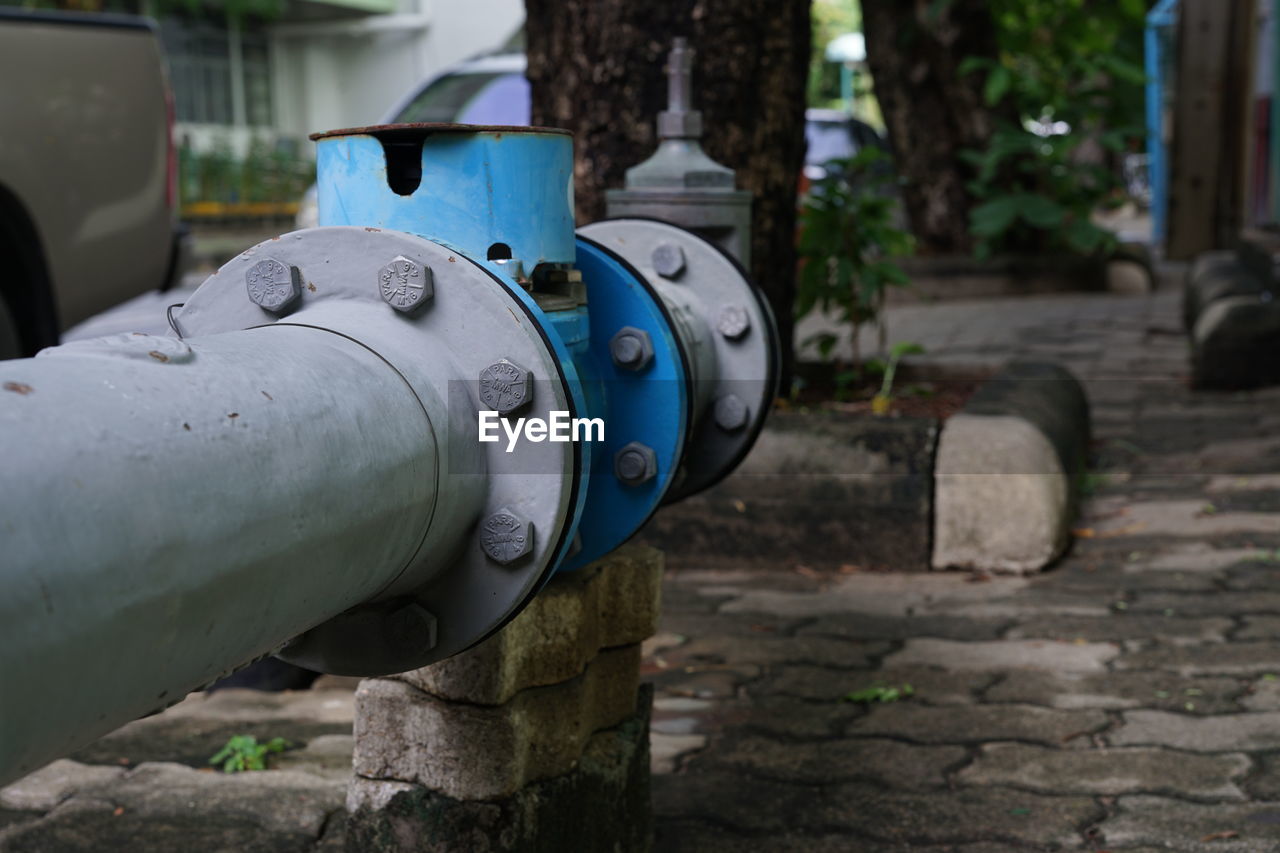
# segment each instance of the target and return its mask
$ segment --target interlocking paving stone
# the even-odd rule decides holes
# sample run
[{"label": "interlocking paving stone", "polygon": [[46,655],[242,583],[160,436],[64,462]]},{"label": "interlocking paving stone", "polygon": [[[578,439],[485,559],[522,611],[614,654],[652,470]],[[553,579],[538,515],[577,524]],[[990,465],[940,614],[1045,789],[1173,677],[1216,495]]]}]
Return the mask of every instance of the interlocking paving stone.
[{"label": "interlocking paving stone", "polygon": [[855,639],[901,640],[913,637],[935,637],[956,640],[983,640],[996,639],[1011,622],[1008,618],[986,619],[963,618],[941,615],[921,615],[892,617],[878,614],[849,614],[845,615],[819,617],[797,629],[797,635],[834,636]]},{"label": "interlocking paving stone", "polygon": [[686,667],[682,666],[659,672],[642,672],[644,677],[652,680],[662,695],[667,695],[703,699],[726,698],[735,696],[741,686],[760,676],[760,667],[751,665],[694,665]]},{"label": "interlocking paving stone", "polygon": [[1216,804],[1198,804],[1160,797],[1139,795],[1119,798],[1114,814],[1101,823],[1100,828],[1107,847],[1122,849],[1138,845],[1148,845],[1163,849],[1179,851],[1204,851],[1208,853],[1263,853],[1280,849],[1280,803]]},{"label": "interlocking paving stone", "polygon": [[977,785],[1002,785],[1052,794],[1072,794],[1115,795],[1135,793],[1156,793],[1212,800],[1243,800],[1246,796],[1237,784],[1250,768],[1250,760],[1242,754],[1191,755],[1170,750],[1150,748],[1129,748],[1074,750],[1050,749],[1022,744],[998,743],[983,746],[974,762],[957,774],[958,782]]},{"label": "interlocking paving stone", "polygon": [[1248,694],[1241,699],[1241,703],[1246,710],[1253,711],[1280,711],[1280,680],[1276,680],[1276,673],[1269,673],[1263,678],[1255,681],[1249,685]]},{"label": "interlocking paving stone", "polygon": [[916,746],[892,740],[872,739],[845,739],[806,743],[790,743],[766,737],[750,736],[736,739],[716,750],[713,756],[695,759],[699,768],[718,768],[777,781],[824,785],[861,780],[903,790],[940,788],[945,786],[944,772],[960,763],[967,754],[964,748],[956,746]]},{"label": "interlocking paving stone", "polygon": [[1275,551],[1269,550],[1264,552],[1260,551],[1259,555],[1265,554],[1266,559],[1257,559],[1245,562],[1229,570],[1225,583],[1226,588],[1232,590],[1280,590],[1280,562]]},{"label": "interlocking paving stone", "polygon": [[1107,734],[1107,740],[1113,745],[1159,745],[1200,752],[1218,752],[1280,749],[1280,712],[1248,713],[1202,717],[1152,710],[1123,711],[1123,723]]},{"label": "interlocking paving stone", "polygon": [[1161,591],[1201,593],[1215,591],[1227,581],[1227,573],[1222,572],[1174,570],[1166,571],[1126,571],[1122,568],[1110,566],[1104,570],[1080,571],[1055,579],[1062,589],[1078,593],[1116,598],[1124,598],[1130,593],[1149,591]]},{"label": "interlocking paving stone", "polygon": [[1267,801],[1280,802],[1280,753],[1263,753],[1254,755],[1254,770],[1244,782],[1244,788],[1252,799]]},{"label": "interlocking paving stone", "polygon": [[925,613],[954,616],[958,605],[966,602],[985,604],[994,599],[1005,598],[1025,588],[1029,582],[1024,579],[1003,577],[979,584],[972,583],[957,573],[864,573],[844,576],[827,588],[819,590],[793,591],[739,589],[737,597],[721,605],[720,612],[770,614],[778,617],[862,614],[898,616]]},{"label": "interlocking paving stone", "polygon": [[667,734],[651,730],[649,740],[651,772],[655,774],[665,774],[674,772],[678,762],[685,756],[702,749],[706,745],[707,739],[706,735],[696,734]]},{"label": "interlocking paving stone", "polygon": [[87,765],[67,759],[59,759],[0,790],[0,808],[18,811],[48,811],[72,796],[80,789],[94,786],[117,779],[126,772],[124,768],[98,765]]},{"label": "interlocking paving stone", "polygon": [[722,772],[675,774],[655,779],[653,789],[655,810],[667,820],[707,820],[741,833],[781,834],[796,826],[821,827],[832,833],[849,832],[854,836],[848,850],[861,850],[859,838],[906,845],[953,844],[982,841],[1029,845],[1078,845],[1080,838],[1077,828],[1101,819],[1105,811],[1091,798],[1066,796],[1048,797],[1010,789],[963,788],[953,791],[901,792],[859,782],[817,787],[787,784]]},{"label": "interlocking paving stone", "polygon": [[1254,512],[1205,512],[1208,500],[1178,500],[1129,502],[1123,515],[1103,521],[1097,525],[1097,532],[1109,536],[1120,536],[1132,534],[1203,538],[1232,533],[1280,533],[1280,515]]},{"label": "interlocking paving stone", "polygon": [[952,672],[924,666],[897,666],[856,673],[833,673],[830,669],[811,666],[787,666],[761,679],[746,689],[751,696],[777,694],[812,700],[838,701],[851,692],[874,686],[893,686],[910,685],[915,691],[913,701],[936,705],[965,704],[976,701],[976,695],[994,681],[996,675],[971,672]]},{"label": "interlocking paving stone", "polygon": [[908,639],[902,649],[885,658],[885,666],[930,665],[959,670],[1038,669],[1057,671],[1103,671],[1108,661],[1117,656],[1121,650],[1111,643],[1068,643],[1049,640],[1013,640],[982,642],[963,642],[929,638]]},{"label": "interlocking paving stone", "polygon": [[852,703],[842,702],[827,702],[817,703],[784,696],[752,697],[750,703],[735,703],[718,709],[718,719],[727,728],[740,728],[782,738],[799,739],[816,739],[837,737],[843,732],[849,721],[865,714],[865,709]]},{"label": "interlocking paving stone", "polygon": [[1173,673],[1161,672],[1054,673],[1022,670],[1010,672],[983,694],[986,702],[1021,702],[1065,709],[1097,708],[1106,709],[1150,708],[1192,712],[1198,714],[1232,713],[1242,710],[1236,699],[1244,690],[1241,680],[1230,678],[1185,678]]},{"label": "interlocking paving stone", "polygon": [[1242,626],[1235,634],[1235,639],[1240,640],[1265,639],[1280,639],[1280,616],[1243,616],[1242,621]]},{"label": "interlocking paving stone", "polygon": [[1114,667],[1119,670],[1135,670],[1158,669],[1172,671],[1188,677],[1203,675],[1226,675],[1249,676],[1280,672],[1280,646],[1272,642],[1237,642],[1188,645],[1156,644],[1138,651],[1124,654],[1114,661]]},{"label": "interlocking paving stone", "polygon": [[1174,639],[1221,640],[1236,624],[1226,617],[1188,618],[1158,614],[1131,613],[1126,611],[1095,617],[1052,616],[1032,618],[1009,629],[1005,635],[1007,639],[1028,639],[1037,638],[1063,640],[1116,641],[1165,637]]},{"label": "interlocking paving stone", "polygon": [[233,850],[259,853],[312,850],[333,815],[341,817],[346,781],[330,780],[308,773],[275,770],[232,775],[200,771],[174,763],[145,763],[119,778],[86,787],[36,821],[13,825],[0,831],[0,849],[14,853],[83,850],[169,851],[174,850]]},{"label": "interlocking paving stone", "polygon": [[1100,732],[1109,724],[1106,715],[1099,710],[1061,710],[1021,704],[929,707],[907,701],[873,707],[866,715],[852,721],[845,730],[851,735],[875,735],[899,737],[917,742],[935,744],[980,742],[998,740],[1014,740],[1054,746],[1069,745],[1075,747],[1088,744],[1090,733]]},{"label": "interlocking paving stone", "polygon": [[1236,616],[1245,614],[1270,613],[1280,614],[1280,592],[1268,592],[1220,591],[1211,595],[1167,592],[1139,593],[1134,601],[1128,604],[1128,610],[1135,612],[1160,612],[1168,615],[1200,617],[1207,616]]},{"label": "interlocking paving stone", "polygon": [[890,644],[883,642],[864,642],[812,636],[790,638],[761,635],[736,636],[713,635],[691,639],[677,649],[669,650],[663,657],[669,662],[678,663],[702,660],[731,661],[735,664],[754,664],[811,663],[832,667],[851,668],[868,666],[873,657],[879,657],[890,650]]}]

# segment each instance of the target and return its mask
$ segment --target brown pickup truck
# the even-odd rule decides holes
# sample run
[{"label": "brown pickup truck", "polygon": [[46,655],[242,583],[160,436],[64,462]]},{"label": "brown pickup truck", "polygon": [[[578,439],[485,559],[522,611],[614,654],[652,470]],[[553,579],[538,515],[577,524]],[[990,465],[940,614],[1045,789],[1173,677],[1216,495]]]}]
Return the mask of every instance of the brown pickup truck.
[{"label": "brown pickup truck", "polygon": [[29,355],[56,342],[63,329],[142,292],[166,287],[175,276],[179,254],[176,221],[176,155],[172,139],[172,110],[163,57],[154,26],[148,19],[129,16],[24,11],[0,8],[0,147],[0,358]]}]

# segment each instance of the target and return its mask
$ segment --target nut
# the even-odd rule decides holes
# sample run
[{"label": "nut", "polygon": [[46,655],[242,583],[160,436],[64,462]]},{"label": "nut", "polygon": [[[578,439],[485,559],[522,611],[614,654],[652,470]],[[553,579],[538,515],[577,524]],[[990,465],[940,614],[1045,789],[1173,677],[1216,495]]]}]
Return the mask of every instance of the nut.
[{"label": "nut", "polygon": [[653,251],[651,257],[652,266],[657,273],[665,278],[674,278],[680,275],[685,269],[685,256],[681,247],[673,243],[661,243]]},{"label": "nut", "polygon": [[490,409],[504,415],[514,412],[529,402],[532,397],[532,374],[524,368],[504,358],[483,369],[479,377],[479,394],[481,402]]},{"label": "nut", "polygon": [[631,442],[624,446],[614,456],[614,472],[618,480],[629,486],[638,486],[653,479],[657,472],[656,452],[650,447],[640,442]]},{"label": "nut", "polygon": [[737,340],[742,338],[750,328],[750,317],[746,309],[740,305],[727,305],[720,312],[717,323],[717,329],[723,337],[732,340]]},{"label": "nut", "polygon": [[629,326],[624,326],[611,338],[609,346],[612,360],[620,368],[633,371],[641,370],[650,364],[654,355],[654,349],[650,335],[644,330]]},{"label": "nut", "polygon": [[401,313],[410,313],[434,297],[433,276],[431,269],[403,256],[398,256],[378,270],[378,287],[383,300]]},{"label": "nut", "polygon": [[488,557],[499,564],[509,564],[528,555],[532,552],[534,540],[534,530],[533,523],[511,509],[505,507],[487,517],[481,526],[480,537],[481,548]]},{"label": "nut", "polygon": [[748,419],[748,409],[746,405],[737,395],[731,393],[722,396],[717,399],[714,406],[714,420],[718,427],[725,431],[735,431],[744,427]]},{"label": "nut", "polygon": [[294,303],[301,295],[301,274],[297,267],[282,262],[273,258],[265,258],[249,268],[244,276],[249,297],[253,303],[268,311],[279,314]]},{"label": "nut", "polygon": [[394,650],[414,650],[420,653],[434,648],[437,642],[437,621],[434,615],[415,602],[408,602],[387,614],[382,621],[382,632],[388,643]]}]

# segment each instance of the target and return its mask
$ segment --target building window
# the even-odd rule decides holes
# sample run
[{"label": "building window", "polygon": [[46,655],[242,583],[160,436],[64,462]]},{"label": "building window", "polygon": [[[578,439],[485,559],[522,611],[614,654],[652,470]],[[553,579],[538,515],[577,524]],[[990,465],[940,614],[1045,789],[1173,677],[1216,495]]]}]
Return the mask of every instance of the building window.
[{"label": "building window", "polygon": [[241,26],[223,19],[190,19],[171,17],[161,23],[161,35],[168,59],[178,121],[203,124],[268,127],[272,124],[272,111],[269,43],[265,33],[249,24]]}]

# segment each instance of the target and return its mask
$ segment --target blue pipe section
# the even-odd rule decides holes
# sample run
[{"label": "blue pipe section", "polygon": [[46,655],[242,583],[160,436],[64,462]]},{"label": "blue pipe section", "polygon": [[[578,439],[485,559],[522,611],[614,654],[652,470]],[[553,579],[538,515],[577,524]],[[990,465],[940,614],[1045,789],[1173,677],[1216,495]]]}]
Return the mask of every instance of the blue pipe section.
[{"label": "blue pipe section", "polygon": [[1164,93],[1163,60],[1159,30],[1175,26],[1177,19],[1178,0],[1162,0],[1147,14],[1144,33],[1144,59],[1146,75],[1146,121],[1148,152],[1148,174],[1152,195],[1152,240],[1156,245],[1163,243],[1166,233],[1168,194],[1166,155],[1163,134],[1163,109]]},{"label": "blue pipe section", "polygon": [[[645,278],[617,255],[573,233],[571,136],[557,132],[457,126],[396,126],[317,135],[318,200],[321,226],[363,226],[405,231],[447,246],[483,267],[508,290],[534,320],[560,362],[577,417],[601,418],[605,425],[603,442],[581,442],[582,461],[577,500],[566,539],[555,561],[556,571],[576,570],[611,552],[634,534],[662,503],[678,468],[693,423],[689,367],[671,318]],[[518,260],[526,276],[540,263],[575,264],[588,288],[588,306],[545,312],[523,283],[512,277]],[[645,331],[653,343],[653,359],[640,371],[625,370],[613,364],[609,341],[626,326]],[[616,452],[634,441],[652,448],[657,461],[657,474],[645,483],[626,485],[613,474]],[[391,169],[412,174],[416,164],[394,163],[384,144],[416,145],[421,138],[421,180],[407,193],[402,176],[388,178]],[[493,260],[491,248],[499,242],[510,249],[510,261]]]}]

